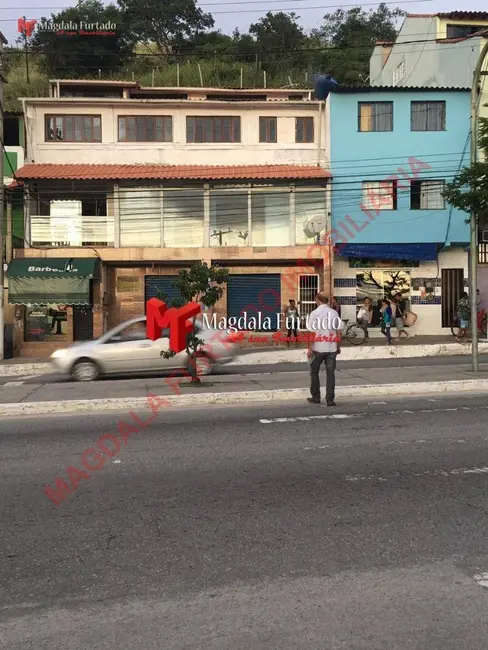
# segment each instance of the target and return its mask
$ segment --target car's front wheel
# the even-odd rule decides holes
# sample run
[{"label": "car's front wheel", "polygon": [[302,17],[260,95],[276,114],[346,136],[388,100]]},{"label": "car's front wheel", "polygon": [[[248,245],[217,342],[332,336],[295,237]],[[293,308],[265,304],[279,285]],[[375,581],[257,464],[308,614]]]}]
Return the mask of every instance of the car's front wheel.
[{"label": "car's front wheel", "polygon": [[99,369],[96,363],[88,359],[79,359],[74,365],[71,372],[72,378],[79,382],[86,381],[93,381],[97,379],[100,373]]}]

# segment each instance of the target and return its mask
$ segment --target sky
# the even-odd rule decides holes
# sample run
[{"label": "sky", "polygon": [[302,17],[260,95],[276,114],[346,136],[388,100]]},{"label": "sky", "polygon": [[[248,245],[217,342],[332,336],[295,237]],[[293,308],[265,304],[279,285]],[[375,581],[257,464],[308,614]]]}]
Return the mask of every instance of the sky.
[{"label": "sky", "polygon": [[[229,0],[201,0],[198,4],[205,11],[213,14],[217,28],[229,34],[237,27],[242,31],[246,31],[250,24],[257,21],[269,11],[294,11],[300,18],[300,23],[307,29],[317,27],[325,13],[333,12],[341,6],[346,10],[358,4],[347,0],[347,4],[333,4],[334,0],[244,0],[237,0],[233,3]],[[75,5],[75,0],[66,3],[61,0],[26,0],[21,4],[15,5],[14,0],[0,0],[0,30],[11,44],[14,44],[17,37],[17,19],[23,15],[30,19],[34,18],[49,17],[51,13],[57,13],[64,8]],[[432,13],[458,10],[469,11],[486,11],[486,0],[468,0],[466,4],[453,0],[421,0],[415,2],[411,0],[404,2],[386,2],[391,7],[397,6],[411,13]],[[378,1],[361,4],[367,10],[377,7]]]}]

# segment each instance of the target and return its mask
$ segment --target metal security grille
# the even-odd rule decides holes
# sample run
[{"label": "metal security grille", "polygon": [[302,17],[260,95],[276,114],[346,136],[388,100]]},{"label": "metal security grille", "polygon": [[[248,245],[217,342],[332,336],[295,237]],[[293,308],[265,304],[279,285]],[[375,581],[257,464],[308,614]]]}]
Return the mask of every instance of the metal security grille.
[{"label": "metal security grille", "polygon": [[316,307],[315,297],[319,290],[319,275],[316,274],[299,275],[299,284],[298,303],[300,314],[304,322],[309,315]]},{"label": "metal security grille", "polygon": [[451,327],[453,320],[456,315],[458,301],[464,290],[464,273],[463,269],[443,269],[441,277],[442,289],[442,327]]}]

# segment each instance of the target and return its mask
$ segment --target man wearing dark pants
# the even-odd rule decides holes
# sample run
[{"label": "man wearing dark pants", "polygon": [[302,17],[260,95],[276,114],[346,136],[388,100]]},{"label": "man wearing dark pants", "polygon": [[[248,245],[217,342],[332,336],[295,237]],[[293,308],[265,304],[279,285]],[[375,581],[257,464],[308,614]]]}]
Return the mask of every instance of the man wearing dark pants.
[{"label": "man wearing dark pants", "polygon": [[326,374],[326,402],[328,406],[335,406],[335,375],[337,354],[340,354],[341,330],[342,324],[337,312],[328,306],[328,298],[322,293],[318,293],[316,297],[317,308],[309,316],[307,329],[315,335],[309,342],[307,355],[310,360],[311,378],[311,397],[307,399],[310,403],[319,404],[321,400],[319,372],[323,362],[325,362]]}]

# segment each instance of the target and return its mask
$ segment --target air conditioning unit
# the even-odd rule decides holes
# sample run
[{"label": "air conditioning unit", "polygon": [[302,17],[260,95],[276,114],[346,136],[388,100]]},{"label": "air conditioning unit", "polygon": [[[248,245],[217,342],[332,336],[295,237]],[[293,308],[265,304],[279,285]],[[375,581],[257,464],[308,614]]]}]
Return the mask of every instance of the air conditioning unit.
[{"label": "air conditioning unit", "polygon": [[486,243],[488,243],[488,230],[482,230],[481,233],[481,242]]}]

